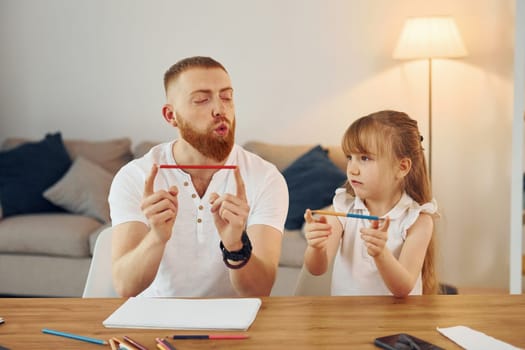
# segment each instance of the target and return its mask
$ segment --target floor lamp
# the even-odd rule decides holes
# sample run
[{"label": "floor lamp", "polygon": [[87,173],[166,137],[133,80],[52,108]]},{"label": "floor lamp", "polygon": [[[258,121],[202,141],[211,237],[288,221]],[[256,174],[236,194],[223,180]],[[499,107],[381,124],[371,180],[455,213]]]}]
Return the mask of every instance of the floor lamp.
[{"label": "floor lamp", "polygon": [[393,58],[402,60],[417,59],[428,59],[428,147],[428,163],[429,177],[431,177],[432,157],[432,59],[437,58],[454,58],[467,56],[467,52],[453,18],[446,16],[435,16],[431,17],[420,17],[408,18],[405,23],[397,44],[393,54]]}]

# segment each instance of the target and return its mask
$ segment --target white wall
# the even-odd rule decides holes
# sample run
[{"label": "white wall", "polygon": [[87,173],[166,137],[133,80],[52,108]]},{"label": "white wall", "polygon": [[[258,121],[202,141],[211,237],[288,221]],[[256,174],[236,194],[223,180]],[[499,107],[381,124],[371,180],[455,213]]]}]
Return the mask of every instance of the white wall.
[{"label": "white wall", "polygon": [[427,133],[427,66],[424,61],[400,62],[392,59],[391,54],[405,18],[409,16],[450,14],[455,17],[470,55],[463,60],[434,60],[433,189],[443,214],[439,227],[442,279],[459,286],[508,287],[510,177],[512,112],[512,76],[514,0],[435,0],[429,1],[405,0],[286,0],[245,1],[237,0],[192,2],[176,0],[143,1],[117,0],[0,0],[0,141],[9,136],[42,137],[45,132],[60,130],[65,138],[104,139],[129,135],[135,143],[144,140],[166,140],[176,136],[176,131],[165,124],[159,111],[163,102],[162,75],[169,66],[180,58],[192,55],[210,55],[223,63],[231,74],[235,90],[238,124],[238,143],[253,139],[292,144],[307,143],[338,144],[344,130],[357,117],[385,108],[403,110],[419,120],[423,134]]}]

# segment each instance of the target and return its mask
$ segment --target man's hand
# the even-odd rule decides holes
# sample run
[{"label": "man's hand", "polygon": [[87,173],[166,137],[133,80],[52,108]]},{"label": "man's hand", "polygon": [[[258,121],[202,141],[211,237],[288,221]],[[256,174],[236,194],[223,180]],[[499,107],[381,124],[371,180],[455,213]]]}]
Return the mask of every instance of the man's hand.
[{"label": "man's hand", "polygon": [[373,220],[371,228],[363,228],[360,230],[361,234],[361,237],[364,241],[367,248],[368,254],[373,257],[379,257],[383,252],[385,248],[386,243],[388,236],[388,229],[390,220],[387,216],[382,226],[379,227],[379,220]]},{"label": "man's hand", "polygon": [[159,239],[165,242],[168,241],[171,236],[172,230],[178,211],[178,202],[177,198],[178,192],[178,188],[175,186],[170,187],[168,191],[162,190],[154,192],[154,181],[159,169],[155,163],[152,167],[151,171],[145,182],[143,199],[141,205],[141,209],[148,220],[152,231],[156,233]]},{"label": "man's hand", "polygon": [[243,245],[241,239],[242,233],[245,228],[250,208],[247,202],[245,186],[238,167],[234,171],[236,183],[236,195],[230,194],[224,194],[220,196],[216,193],[212,193],[210,196],[211,212],[213,216],[215,224],[224,246],[229,251],[236,251],[241,249]]}]

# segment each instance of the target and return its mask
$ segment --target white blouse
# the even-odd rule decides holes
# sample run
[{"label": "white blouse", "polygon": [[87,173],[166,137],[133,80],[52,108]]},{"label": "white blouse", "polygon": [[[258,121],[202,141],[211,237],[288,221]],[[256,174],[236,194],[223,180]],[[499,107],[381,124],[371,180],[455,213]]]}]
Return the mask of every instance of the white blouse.
[{"label": "white blouse", "polygon": [[[331,295],[393,295],[385,284],[375,264],[374,258],[368,254],[366,246],[360,236],[360,228],[370,227],[370,221],[365,219],[338,217],[343,227],[343,235],[335,258],[332,276]],[[399,201],[385,216],[390,217],[390,222],[386,246],[396,258],[399,258],[402,246],[406,238],[407,231],[416,220],[422,212],[438,217],[436,200],[420,205],[408,195],[404,193]],[[358,197],[353,197],[343,188],[338,188],[333,200],[334,209],[339,212],[352,212],[367,215],[371,215],[362,200]],[[410,295],[422,295],[422,290],[421,272]]]}]

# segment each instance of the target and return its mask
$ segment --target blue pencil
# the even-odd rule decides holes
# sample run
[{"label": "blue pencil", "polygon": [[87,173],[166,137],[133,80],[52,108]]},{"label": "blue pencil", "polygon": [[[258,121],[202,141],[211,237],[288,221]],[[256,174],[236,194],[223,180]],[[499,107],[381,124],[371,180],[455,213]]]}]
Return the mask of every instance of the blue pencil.
[{"label": "blue pencil", "polygon": [[319,210],[312,210],[312,213],[315,214],[324,215],[339,216],[355,218],[359,218],[371,220],[383,220],[385,219],[377,216],[370,215],[366,215],[353,213],[346,213],[329,211]]},{"label": "blue pencil", "polygon": [[108,344],[106,341],[94,338],[68,333],[44,328],[42,331],[43,333],[48,334],[59,336],[87,342],[102,345],[104,345]]}]

